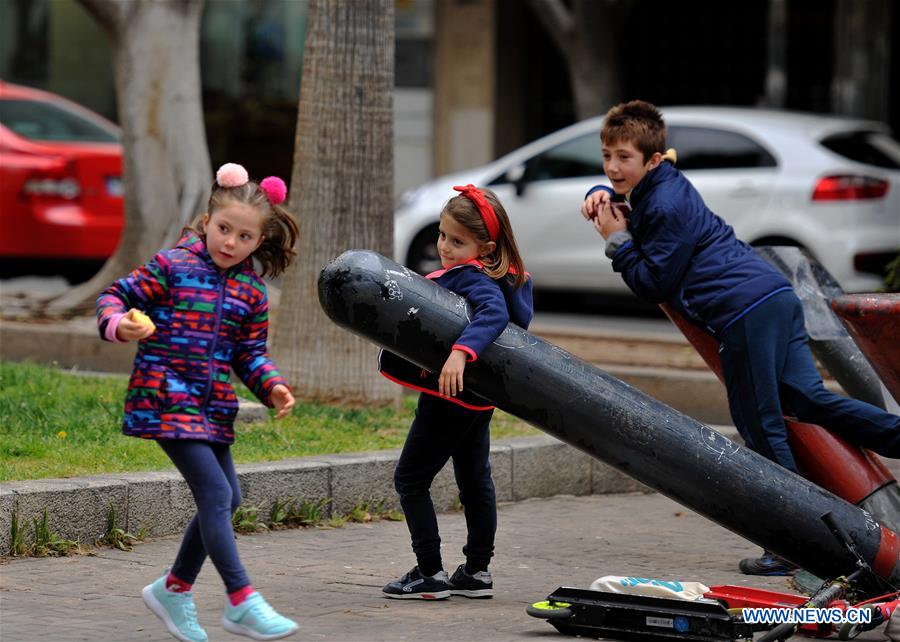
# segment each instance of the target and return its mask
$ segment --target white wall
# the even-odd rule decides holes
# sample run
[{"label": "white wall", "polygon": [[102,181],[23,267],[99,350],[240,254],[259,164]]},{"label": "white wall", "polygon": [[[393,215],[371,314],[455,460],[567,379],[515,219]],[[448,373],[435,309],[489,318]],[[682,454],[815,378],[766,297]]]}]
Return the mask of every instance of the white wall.
[{"label": "white wall", "polygon": [[433,90],[429,88],[396,88],[394,96],[394,196],[396,201],[402,193],[431,179],[433,175]]}]

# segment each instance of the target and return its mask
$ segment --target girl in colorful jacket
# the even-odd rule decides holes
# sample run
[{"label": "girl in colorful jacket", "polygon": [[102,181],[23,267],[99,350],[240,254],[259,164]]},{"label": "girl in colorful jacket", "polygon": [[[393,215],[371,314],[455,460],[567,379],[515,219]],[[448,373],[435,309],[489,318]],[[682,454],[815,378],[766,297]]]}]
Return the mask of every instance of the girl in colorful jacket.
[{"label": "girl in colorful jacket", "polygon": [[276,640],[296,632],[298,624],[278,614],[253,588],[238,555],[230,520],[242,497],[230,450],[238,401],[229,382],[231,367],[260,400],[277,410],[277,419],[288,415],[295,402],[289,387],[266,352],[268,311],[265,283],[254,270],[253,259],[260,261],[263,274],[280,275],[293,259],[298,230],[292,217],[281,205],[287,193],[283,180],[272,176],[258,183],[250,180],[244,167],[229,163],[219,168],[205,214],[197,219],[174,249],[164,251],[103,291],[96,303],[101,338],[115,342],[140,341],[126,397],[123,431],[126,435],[156,440],[184,477],[194,497],[198,511],[189,524],[171,571],[143,589],[143,599],[176,639],[191,642],[206,642],[207,634],[199,624],[191,588],[208,554],[220,575],[228,592],[222,623],[226,630],[256,639]]},{"label": "girl in colorful jacket", "polygon": [[[471,185],[453,188],[462,193],[449,200],[441,213],[437,246],[443,268],[426,277],[464,297],[473,310],[473,317],[453,346],[440,373],[429,373],[384,350],[380,355],[380,371],[390,379],[421,392],[415,416],[396,468],[394,481],[407,522],[417,565],[401,578],[386,585],[382,593],[389,598],[442,599],[453,594],[476,598],[492,598],[493,584],[488,566],[493,553],[497,520],[495,490],[491,476],[489,426],[494,406],[464,387],[464,369],[498,338],[510,321],[526,329],[533,315],[531,280],[526,273],[505,210],[492,192]],[[469,532],[463,552],[466,559],[450,577],[443,568],[438,527],[430,490],[433,479],[451,457]]]}]

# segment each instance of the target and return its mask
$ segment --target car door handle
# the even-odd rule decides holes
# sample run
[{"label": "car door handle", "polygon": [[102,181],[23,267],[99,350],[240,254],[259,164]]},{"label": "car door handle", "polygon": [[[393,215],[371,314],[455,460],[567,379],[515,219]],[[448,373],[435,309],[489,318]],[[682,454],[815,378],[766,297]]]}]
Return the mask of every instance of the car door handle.
[{"label": "car door handle", "polygon": [[739,186],[730,192],[728,196],[735,198],[756,198],[760,196],[762,192],[758,189],[750,186]]}]

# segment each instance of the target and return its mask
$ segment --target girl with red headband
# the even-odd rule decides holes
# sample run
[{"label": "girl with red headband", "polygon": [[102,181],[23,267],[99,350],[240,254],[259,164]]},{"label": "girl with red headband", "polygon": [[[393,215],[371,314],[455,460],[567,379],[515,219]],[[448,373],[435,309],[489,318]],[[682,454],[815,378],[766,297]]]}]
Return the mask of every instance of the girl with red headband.
[{"label": "girl with red headband", "polygon": [[230,450],[238,402],[229,380],[232,368],[256,397],[277,411],[277,419],[287,415],[295,403],[289,387],[266,352],[268,308],[265,284],[254,269],[253,258],[260,262],[263,274],[280,275],[293,259],[298,229],[290,214],[281,206],[287,191],[282,179],[272,176],[258,183],[250,181],[244,167],[230,163],[219,168],[206,210],[174,248],[159,252],[151,261],[109,286],[96,301],[101,338],[115,342],[140,341],[126,398],[123,431],[126,435],[155,440],[187,481],[198,508],[188,527],[172,568],[143,589],[143,600],[176,639],[189,642],[205,642],[208,636],[199,623],[191,589],[208,555],[224,582],[227,595],[221,623],[228,631],[260,640],[276,640],[295,633],[298,624],[276,612],[253,588],[238,555],[230,520],[242,497]]},{"label": "girl with red headband", "polygon": [[[477,598],[493,597],[493,582],[488,566],[493,553],[497,520],[495,490],[491,476],[489,429],[493,406],[464,387],[465,363],[477,360],[480,354],[498,338],[510,321],[526,329],[533,315],[531,281],[524,268],[506,212],[493,192],[468,185],[453,188],[461,193],[450,199],[441,212],[437,247],[443,268],[426,277],[466,298],[475,314],[454,345],[440,373],[430,373],[384,350],[379,357],[380,372],[400,384],[421,391],[416,413],[395,472],[394,481],[411,535],[417,565],[398,580],[386,584],[382,593],[389,598],[440,599],[455,595]],[[429,491],[434,478],[451,457],[469,532],[463,551],[466,561],[458,566],[451,578],[443,568],[437,519]]]}]

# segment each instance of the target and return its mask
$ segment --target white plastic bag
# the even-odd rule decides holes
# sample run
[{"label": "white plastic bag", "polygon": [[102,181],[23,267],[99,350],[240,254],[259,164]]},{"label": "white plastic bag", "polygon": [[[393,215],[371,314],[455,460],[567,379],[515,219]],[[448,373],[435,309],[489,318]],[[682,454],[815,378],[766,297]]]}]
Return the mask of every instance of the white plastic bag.
[{"label": "white plastic bag", "polygon": [[692,601],[703,597],[710,589],[702,583],[696,582],[685,582],[674,580],[665,580],[646,578],[615,576],[604,576],[594,581],[589,588],[598,591],[615,593],[636,594],[654,597],[662,597]]}]

